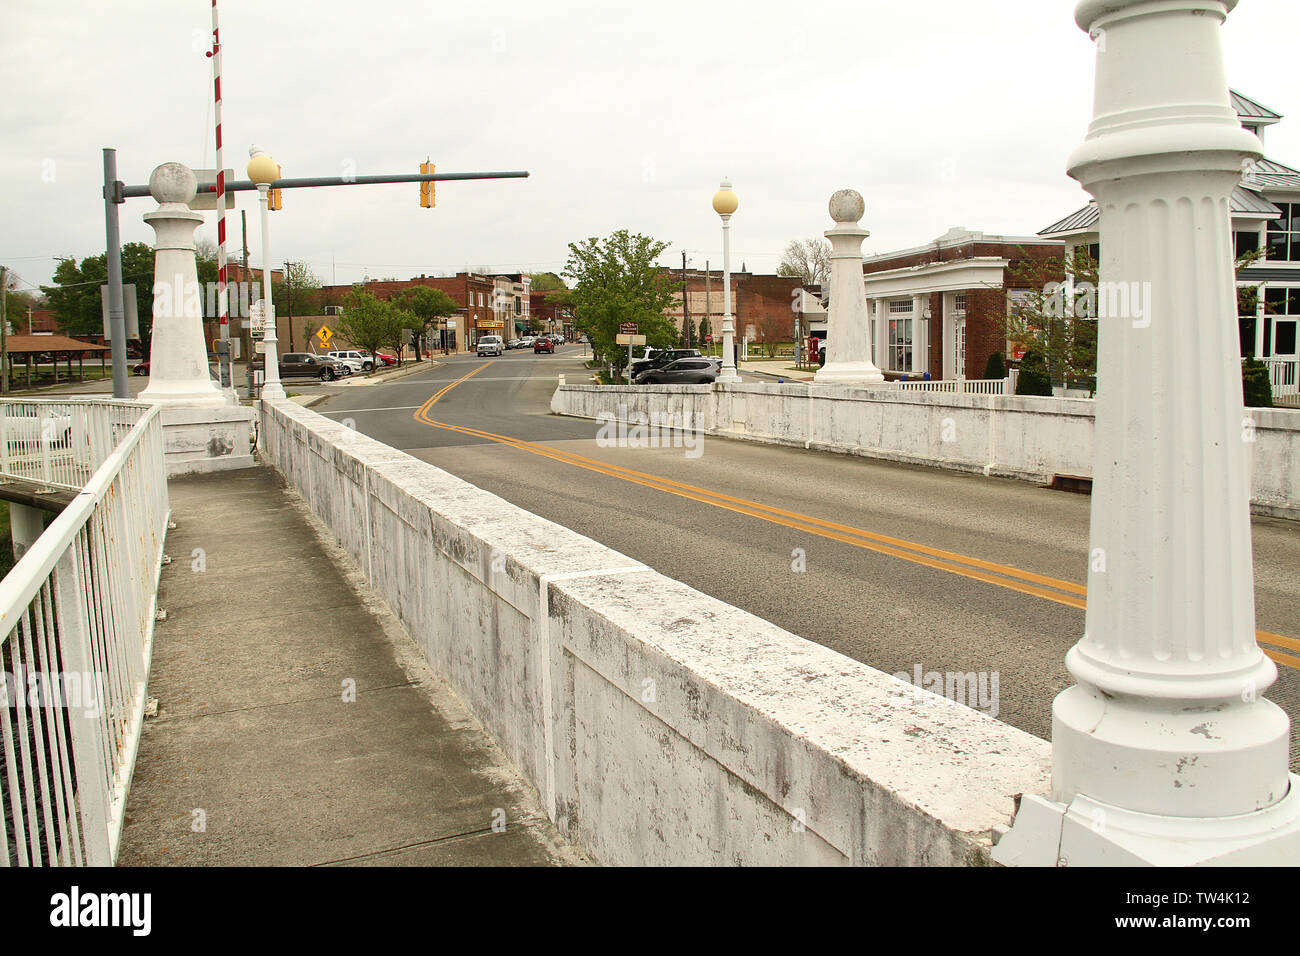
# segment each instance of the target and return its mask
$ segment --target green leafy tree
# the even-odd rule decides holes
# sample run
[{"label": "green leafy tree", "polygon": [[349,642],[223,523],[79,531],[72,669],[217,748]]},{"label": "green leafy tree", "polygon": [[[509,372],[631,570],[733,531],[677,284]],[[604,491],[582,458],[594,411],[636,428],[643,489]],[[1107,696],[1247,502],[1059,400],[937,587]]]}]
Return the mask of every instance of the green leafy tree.
[{"label": "green leafy tree", "polygon": [[360,284],[355,284],[345,298],[345,307],[337,322],[339,330],[352,346],[374,353],[381,346],[391,346],[393,342],[401,340],[401,329],[397,315],[399,311],[391,303],[377,298]]},{"label": "green leafy tree", "polygon": [[574,281],[572,292],[576,328],[589,337],[596,360],[622,368],[627,362],[627,347],[618,345],[616,340],[621,322],[635,322],[651,347],[671,348],[677,339],[676,323],[664,313],[674,304],[674,287],[665,272],[655,263],[668,244],[640,234],[631,234],[624,228],[603,239],[595,237],[569,245],[569,257],[563,275]]},{"label": "green leafy tree", "polygon": [[1052,384],[1045,362],[1037,352],[1030,350],[1022,358],[1015,391],[1016,395],[1053,396]]},{"label": "green leafy tree", "polygon": [[699,336],[698,340],[702,348],[708,348],[708,337],[712,334],[712,330],[709,318],[706,316],[700,319],[699,326]]},{"label": "green leafy tree", "polygon": [[[1036,261],[1026,255],[1013,260],[1007,270],[1006,288],[1020,290],[1020,295],[1009,304],[1006,323],[1006,337],[1036,354],[1050,383],[1091,385],[1096,373],[1098,334],[1095,291],[1098,279],[1098,266],[1084,247],[1076,247],[1062,257]],[[1074,277],[1071,286],[1059,281],[1066,275]]]},{"label": "green leafy tree", "polygon": [[389,323],[387,331],[388,336],[384,344],[392,348],[400,366],[404,349],[409,343],[409,335],[420,328],[420,320],[414,311],[398,303],[389,303]]},{"label": "green leafy tree", "polygon": [[458,310],[457,304],[445,291],[427,286],[417,286],[395,298],[394,302],[398,307],[411,313],[411,328],[416,331],[419,340],[415,349],[416,362],[420,360],[420,353],[429,334],[430,326],[440,319],[456,314]]},{"label": "green leafy tree", "polygon": [[561,277],[552,272],[529,273],[531,292],[546,292],[566,290],[567,286]]},{"label": "green leafy tree", "polygon": [[[80,263],[73,257],[62,259],[54,271],[54,285],[42,286],[42,291],[61,331],[73,337],[101,334],[103,326],[100,287],[107,283],[106,254],[83,258]],[[128,242],[121,247],[122,282],[135,285],[140,335],[146,355],[150,345],[153,317],[154,292],[153,288],[154,252],[152,246],[141,242]],[[196,267],[202,303],[206,310],[208,283],[216,283],[218,273],[214,250],[201,247],[196,254]]]},{"label": "green leafy tree", "polygon": [[323,304],[322,281],[306,263],[292,262],[288,266],[288,273],[284,282],[273,282],[272,295],[277,314],[298,316],[320,314]]}]

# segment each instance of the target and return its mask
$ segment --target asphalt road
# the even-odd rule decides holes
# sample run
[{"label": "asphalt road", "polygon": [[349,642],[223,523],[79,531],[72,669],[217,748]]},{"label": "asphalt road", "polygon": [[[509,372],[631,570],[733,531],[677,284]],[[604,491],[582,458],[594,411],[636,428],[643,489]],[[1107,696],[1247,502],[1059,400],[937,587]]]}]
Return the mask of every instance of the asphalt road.
[{"label": "asphalt road", "polygon": [[[587,535],[696,588],[883,671],[997,673],[996,717],[1043,738],[1049,737],[1051,699],[1072,682],[1062,663],[1065,653],[1083,631],[1082,597],[1067,585],[1085,585],[1090,498],[1015,481],[705,437],[697,449],[599,447],[596,422],[555,416],[548,409],[558,372],[574,383],[587,380],[579,349],[570,345],[553,356],[514,351],[496,360],[463,356],[393,384],[340,389],[316,410],[459,476],[521,507]],[[1289,640],[1300,638],[1300,525],[1258,517],[1253,523],[1258,628]],[[1292,715],[1294,755],[1300,712],[1300,671],[1279,662],[1280,679],[1268,695]],[[1276,657],[1300,667],[1300,645],[1270,647]],[[437,391],[472,373],[430,406]],[[1060,580],[1057,584],[1034,582],[1025,572]],[[526,447],[507,445],[498,438],[523,439]]]}]

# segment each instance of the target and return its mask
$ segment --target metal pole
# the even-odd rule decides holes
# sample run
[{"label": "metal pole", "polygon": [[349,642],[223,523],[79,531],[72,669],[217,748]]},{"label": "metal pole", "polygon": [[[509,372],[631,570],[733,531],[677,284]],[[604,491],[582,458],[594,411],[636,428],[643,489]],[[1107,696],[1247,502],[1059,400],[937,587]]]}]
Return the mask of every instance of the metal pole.
[{"label": "metal pole", "polygon": [[689,349],[693,344],[693,339],[689,316],[687,293],[687,261],[685,249],[682,253],[682,269],[683,289],[682,293],[683,299],[683,329],[686,341],[685,344]]},{"label": "metal pole", "polygon": [[[490,171],[486,172],[418,174],[388,174],[346,177],[305,177],[276,179],[268,186],[274,189],[404,183],[434,181],[463,181],[516,178],[529,178],[528,171]],[[259,188],[259,184],[245,179],[224,184],[226,192],[250,191]],[[138,198],[150,195],[148,185],[140,186],[125,186],[120,194],[125,198]],[[199,182],[198,193],[216,193],[216,183]]]},{"label": "metal pole", "polygon": [[286,399],[286,395],[279,379],[276,325],[270,271],[269,222],[268,200],[269,184],[258,184],[258,194],[262,231],[264,327],[263,343],[265,348],[264,359],[265,376],[261,395],[263,399]]},{"label": "metal pole", "polygon": [[[9,387],[8,349],[7,344],[7,288],[8,274],[5,267],[0,266],[0,393],[8,393]],[[30,325],[30,307],[28,311]]]},{"label": "metal pole", "polygon": [[729,256],[729,226],[730,214],[721,215],[722,222],[724,266],[723,272],[724,290],[723,341],[723,365],[717,381],[732,382],[740,381],[737,371],[734,343],[734,328],[732,312],[731,279]]},{"label": "metal pole", "polygon": [[113,397],[120,399],[129,398],[126,355],[126,336],[123,299],[119,224],[117,204],[121,191],[117,182],[115,149],[103,148],[104,186],[109,327],[112,350],[113,384]]},{"label": "metal pole", "polygon": [[284,275],[286,283],[286,302],[287,322],[290,352],[296,351],[294,346],[293,329],[292,296],[291,261],[286,260]]},{"label": "metal pole", "polygon": [[221,72],[221,45],[219,35],[217,0],[212,0],[212,49],[210,55],[213,62],[213,78],[215,137],[217,236],[218,274],[218,305],[219,335],[226,347],[224,353],[219,353],[219,377],[222,388],[233,388],[233,367],[229,347],[228,267],[226,249],[225,173],[223,159]]},{"label": "metal pole", "polygon": [[[710,339],[713,335],[713,331],[711,315],[711,282],[710,263],[706,259],[705,278],[706,293],[705,306],[705,316],[707,323]],[[712,355],[712,343],[708,342],[708,354]]]}]

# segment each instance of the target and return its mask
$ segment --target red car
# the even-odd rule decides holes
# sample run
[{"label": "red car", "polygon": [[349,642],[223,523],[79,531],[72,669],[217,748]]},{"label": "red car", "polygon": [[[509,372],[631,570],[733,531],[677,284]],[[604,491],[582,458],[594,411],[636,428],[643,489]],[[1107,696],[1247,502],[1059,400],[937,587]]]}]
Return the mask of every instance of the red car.
[{"label": "red car", "polygon": [[555,347],[553,341],[547,338],[538,337],[533,344],[533,349],[535,354],[545,352],[550,353],[554,353]]},{"label": "red car", "polygon": [[377,352],[374,357],[375,357],[377,363],[385,367],[395,366],[397,363],[397,359],[382,352]]}]

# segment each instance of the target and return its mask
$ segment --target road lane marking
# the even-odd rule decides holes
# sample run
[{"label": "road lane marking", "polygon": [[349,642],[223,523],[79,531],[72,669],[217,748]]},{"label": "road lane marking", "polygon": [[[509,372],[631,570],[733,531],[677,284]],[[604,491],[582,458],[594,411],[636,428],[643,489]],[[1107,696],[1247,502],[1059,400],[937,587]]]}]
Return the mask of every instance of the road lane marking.
[{"label": "road lane marking", "polygon": [[[425,425],[507,445],[569,465],[840,542],[938,570],[1034,596],[1085,611],[1086,586],[1064,580],[832,522],[593,459],[516,438],[434,420],[427,413],[452,389],[482,371],[490,361],[445,386],[417,409],[412,417]],[[1256,630],[1257,641],[1300,651],[1300,640]],[[1300,657],[1264,648],[1263,652],[1277,662],[1300,670]]]}]

